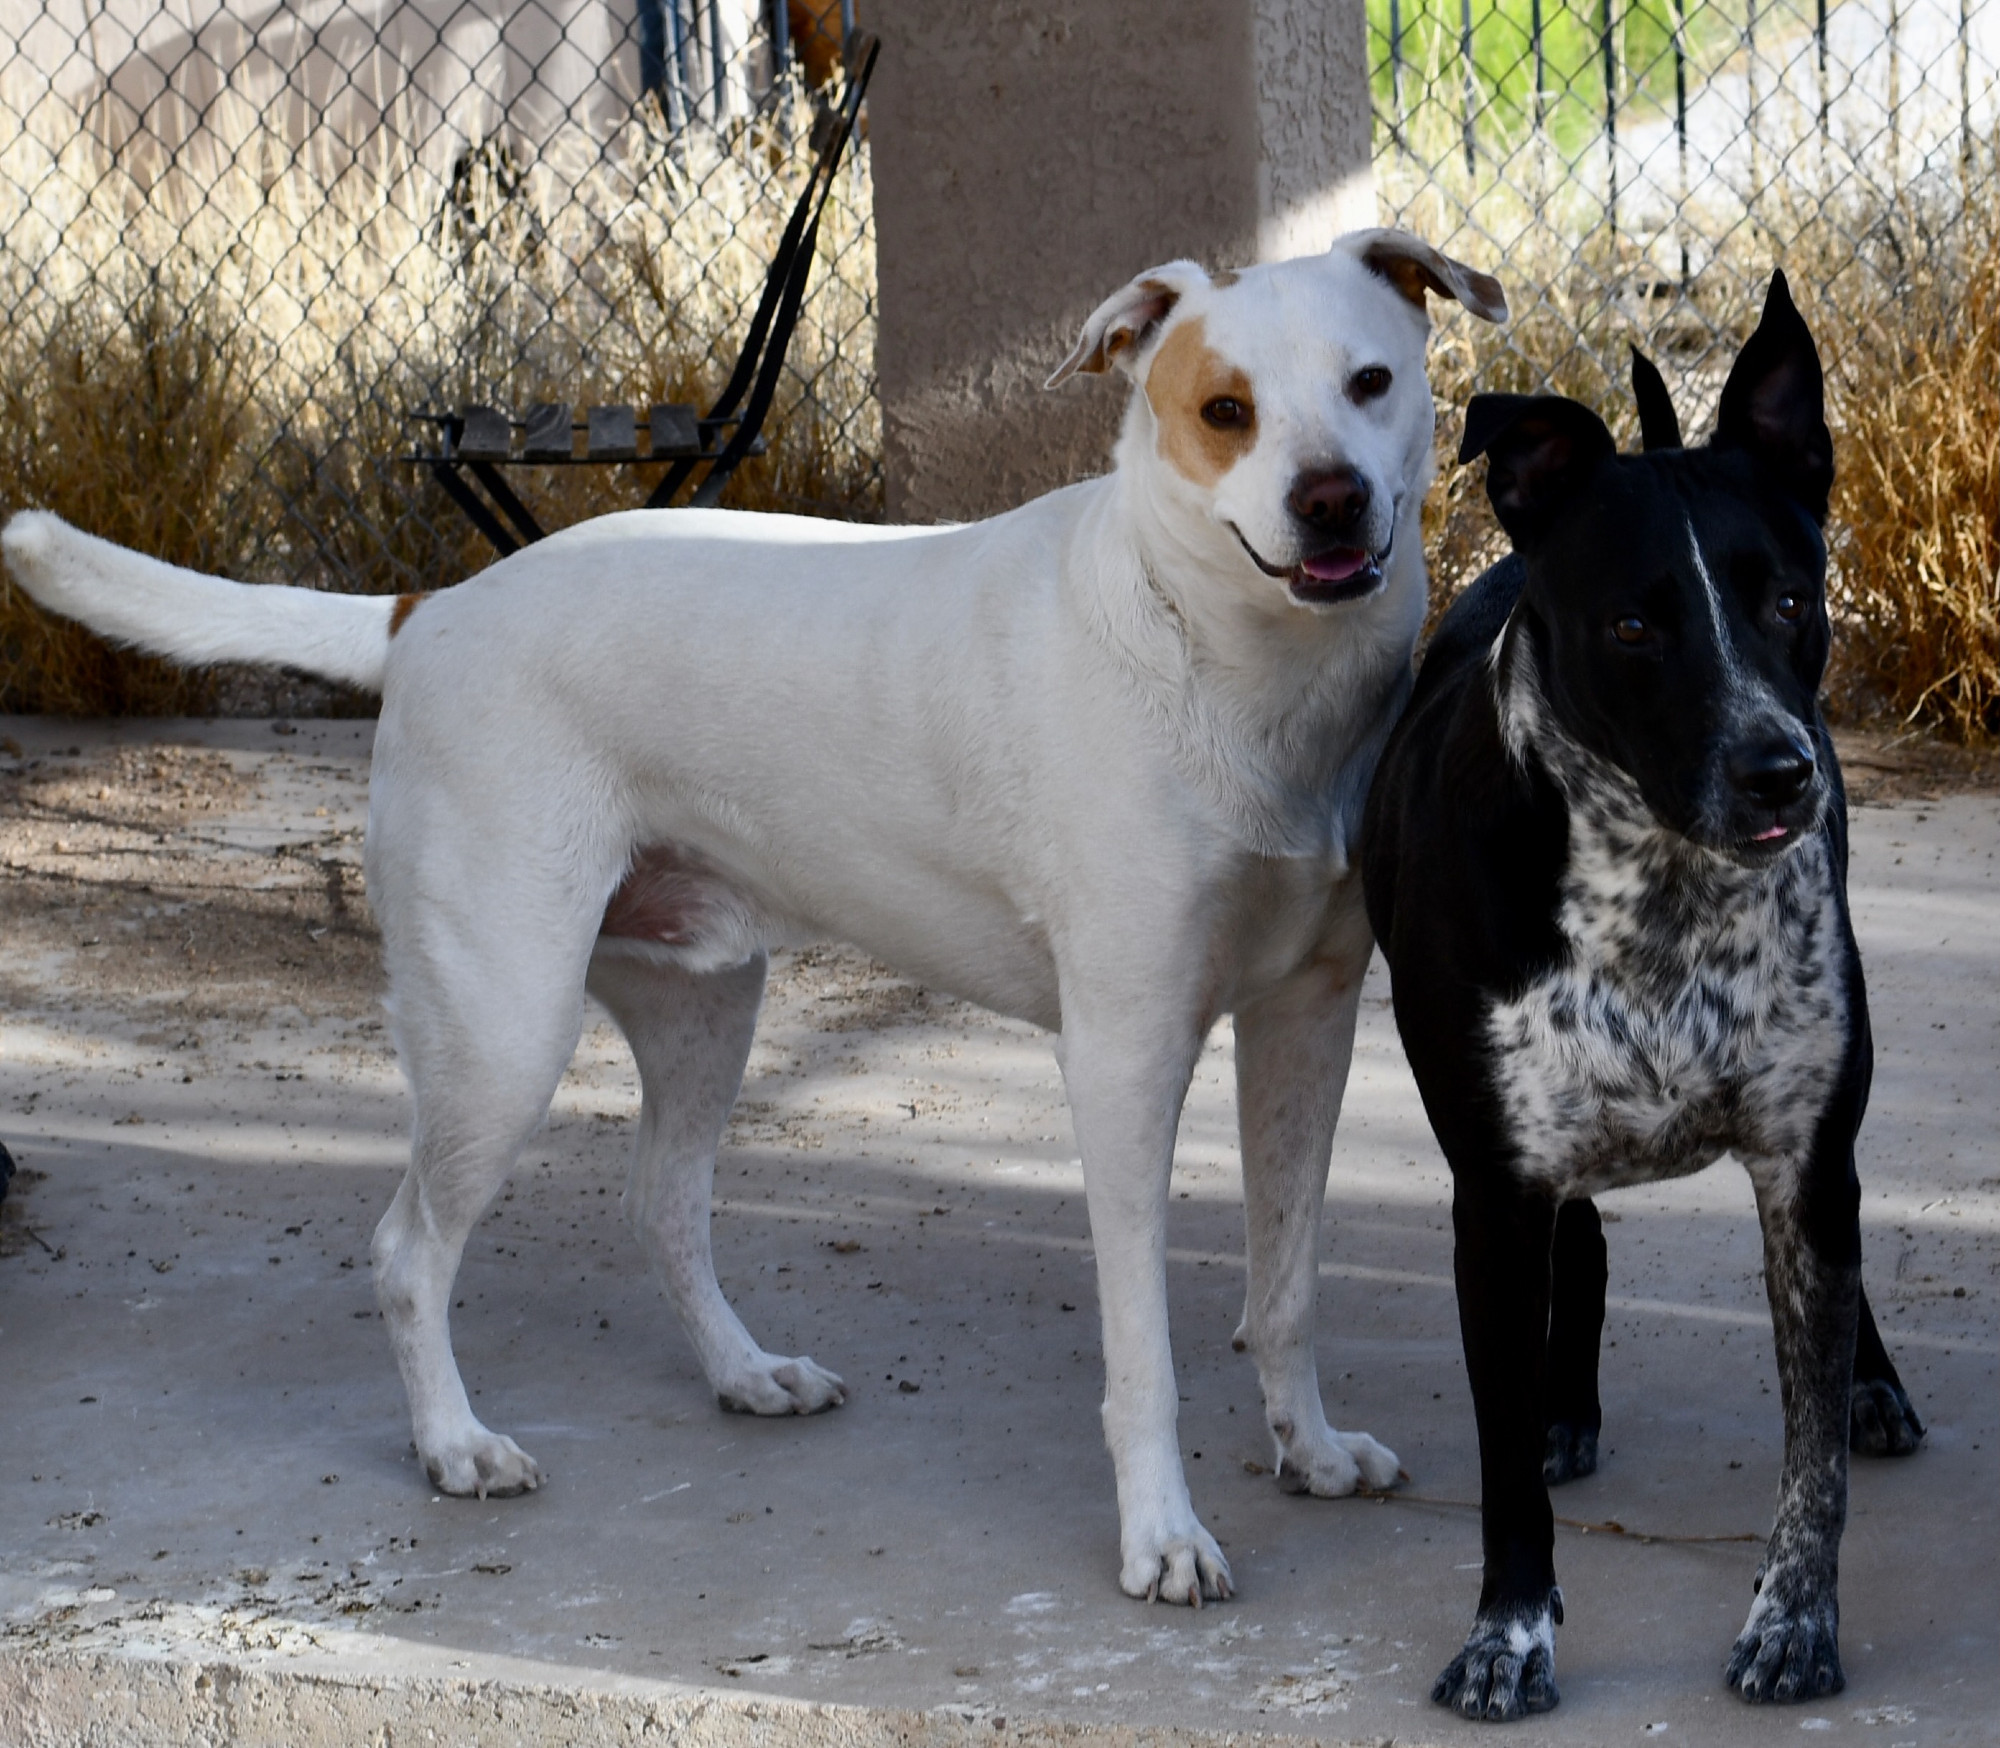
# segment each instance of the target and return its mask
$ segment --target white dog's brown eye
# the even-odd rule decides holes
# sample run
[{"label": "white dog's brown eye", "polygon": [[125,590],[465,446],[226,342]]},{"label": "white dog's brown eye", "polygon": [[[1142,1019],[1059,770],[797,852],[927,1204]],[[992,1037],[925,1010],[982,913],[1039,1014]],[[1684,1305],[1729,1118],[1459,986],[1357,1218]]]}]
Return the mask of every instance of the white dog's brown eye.
[{"label": "white dog's brown eye", "polygon": [[1252,420],[1251,408],[1247,403],[1234,397],[1220,396],[1207,401],[1201,408],[1201,415],[1206,422],[1215,427],[1228,428],[1247,426]]},{"label": "white dog's brown eye", "polygon": [[1775,613],[1780,620],[1787,623],[1795,623],[1801,619],[1805,610],[1805,600],[1796,594],[1787,593],[1779,596],[1775,604]]},{"label": "white dog's brown eye", "polygon": [[1358,402],[1375,399],[1386,393],[1392,382],[1392,373],[1386,366],[1368,366],[1354,374],[1350,381],[1349,390],[1351,397]]},{"label": "white dog's brown eye", "polygon": [[1613,636],[1623,645],[1635,646],[1646,641],[1650,634],[1649,628],[1644,620],[1636,615],[1626,615],[1613,622],[1611,628]]}]

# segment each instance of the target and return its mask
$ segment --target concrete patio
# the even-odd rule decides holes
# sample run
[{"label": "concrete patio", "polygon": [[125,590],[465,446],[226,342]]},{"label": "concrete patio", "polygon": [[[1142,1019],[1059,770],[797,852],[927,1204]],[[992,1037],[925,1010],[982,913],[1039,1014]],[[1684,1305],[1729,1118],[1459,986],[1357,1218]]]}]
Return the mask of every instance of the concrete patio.
[{"label": "concrete patio", "polygon": [[[1227,1030],[1211,1041],[1184,1121],[1170,1244],[1182,1433],[1197,1505],[1229,1551],[1241,1597],[1196,1614],[1122,1597],[1081,1177],[1047,1040],[826,950],[782,961],[717,1181],[722,1283],[761,1340],[840,1370],[852,1396],[836,1414],[775,1422],[721,1413],[617,1214],[637,1087],[616,1034],[591,1026],[546,1129],[467,1251],[453,1330],[479,1413],[539,1456],[552,1484],[519,1500],[439,1499],[423,1481],[368,1276],[368,1238],[402,1171],[407,1104],[381,1025],[358,870],[370,725],[1,721],[0,1131],[22,1165],[0,1240],[0,1742],[735,1741],[1192,1740],[1209,1732],[1448,1744],[1494,1739],[1429,1705],[1426,1690],[1468,1624],[1478,1584],[1477,1455],[1452,1301],[1447,1179],[1402,1060],[1377,967],[1330,1187],[1319,1350],[1332,1418],[1390,1443],[1415,1479],[1403,1496],[1322,1502],[1278,1492],[1249,1363],[1229,1350],[1243,1285]],[[1993,1296],[2000,1217],[2000,798],[1989,789],[1859,807],[1852,881],[1879,1047],[1862,1163],[1868,1287],[1931,1434],[1914,1459],[1856,1463],[1841,1582],[1847,1692],[1812,1706],[1751,1711],[1720,1687],[1774,1499],[1781,1431],[1750,1190],[1735,1166],[1604,1199],[1612,1255],[1604,1467],[1555,1496],[1568,1623],[1559,1638],[1560,1710],[1500,1737],[1509,1743],[1993,1742],[2000,1709],[2000,1325]],[[145,793],[171,778],[185,808]]]}]

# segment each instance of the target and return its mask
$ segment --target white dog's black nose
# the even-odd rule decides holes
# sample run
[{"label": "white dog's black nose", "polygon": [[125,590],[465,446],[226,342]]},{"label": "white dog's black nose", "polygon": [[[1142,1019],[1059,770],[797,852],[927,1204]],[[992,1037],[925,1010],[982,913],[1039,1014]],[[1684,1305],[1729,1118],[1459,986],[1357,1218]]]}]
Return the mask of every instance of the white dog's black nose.
[{"label": "white dog's black nose", "polygon": [[1729,759],[1728,774],[1737,791],[1764,805],[1778,809],[1799,799],[1812,781],[1816,763],[1811,748],[1789,735],[1740,747]]},{"label": "white dog's black nose", "polygon": [[1315,529],[1333,535],[1350,535],[1358,526],[1369,505],[1371,493],[1367,482],[1359,472],[1350,467],[1299,475],[1286,500],[1292,513]]}]

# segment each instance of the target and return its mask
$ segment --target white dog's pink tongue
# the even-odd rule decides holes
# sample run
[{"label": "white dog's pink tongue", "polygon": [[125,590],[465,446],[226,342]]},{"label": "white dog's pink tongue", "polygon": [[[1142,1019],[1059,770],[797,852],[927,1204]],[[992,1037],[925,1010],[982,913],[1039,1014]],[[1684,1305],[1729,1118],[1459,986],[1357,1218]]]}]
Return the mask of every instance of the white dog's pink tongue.
[{"label": "white dog's pink tongue", "polygon": [[1346,580],[1361,571],[1368,562],[1368,554],[1363,549],[1335,549],[1312,556],[1303,561],[1301,568],[1305,575],[1316,580],[1334,582]]},{"label": "white dog's pink tongue", "polygon": [[1775,823],[1772,827],[1755,835],[1753,841],[1758,842],[1773,841],[1787,836],[1787,828]]}]

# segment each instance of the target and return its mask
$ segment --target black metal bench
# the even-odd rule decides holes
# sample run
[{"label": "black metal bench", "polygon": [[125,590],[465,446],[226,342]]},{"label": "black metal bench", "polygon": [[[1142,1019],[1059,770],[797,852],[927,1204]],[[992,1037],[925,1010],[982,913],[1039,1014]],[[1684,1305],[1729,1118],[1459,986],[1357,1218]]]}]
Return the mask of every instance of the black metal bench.
[{"label": "black metal bench", "polygon": [[761,429],[774,395],[813,266],[817,233],[841,156],[851,140],[880,45],[873,35],[856,31],[846,47],[846,88],[840,106],[822,113],[814,127],[814,166],[778,245],[753,319],[726,385],[705,413],[688,404],[655,405],[641,412],[630,406],[532,405],[518,418],[491,406],[465,405],[451,412],[413,412],[411,422],[436,430],[436,446],[400,458],[428,470],[467,517],[503,556],[545,537],[546,531],[499,470],[511,467],[669,464],[643,503],[648,508],[668,508],[698,469],[705,469],[687,502],[694,507],[713,506],[739,463],[764,449]]}]

